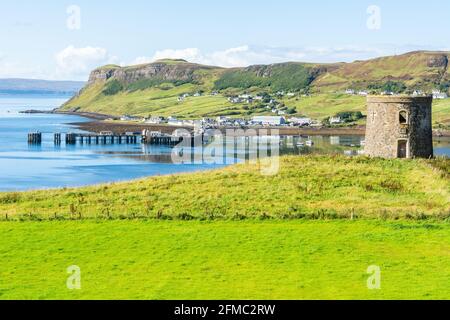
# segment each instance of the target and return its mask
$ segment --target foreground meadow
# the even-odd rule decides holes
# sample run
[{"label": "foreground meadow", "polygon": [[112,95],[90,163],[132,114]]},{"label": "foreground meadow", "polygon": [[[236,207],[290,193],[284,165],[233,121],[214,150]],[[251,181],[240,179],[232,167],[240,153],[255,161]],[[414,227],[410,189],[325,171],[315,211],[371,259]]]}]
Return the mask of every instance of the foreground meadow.
[{"label": "foreground meadow", "polygon": [[[355,221],[221,221],[208,222],[189,221],[114,221],[0,222],[0,299],[450,299],[450,225],[446,223]],[[81,290],[69,290],[66,285],[68,266],[77,265],[81,271]],[[376,291],[367,288],[367,268],[373,264],[381,268],[381,288]]]}]

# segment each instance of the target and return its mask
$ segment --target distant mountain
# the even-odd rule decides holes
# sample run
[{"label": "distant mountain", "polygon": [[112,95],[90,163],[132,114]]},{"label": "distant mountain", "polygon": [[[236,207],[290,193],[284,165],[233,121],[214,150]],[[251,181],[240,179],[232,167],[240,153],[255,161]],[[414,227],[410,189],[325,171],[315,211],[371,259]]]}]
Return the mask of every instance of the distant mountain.
[{"label": "distant mountain", "polygon": [[9,79],[0,79],[0,92],[5,93],[47,93],[52,94],[61,93],[74,94],[78,92],[85,84],[85,82],[75,81],[50,81],[44,80],[24,79],[20,79],[13,78]]}]

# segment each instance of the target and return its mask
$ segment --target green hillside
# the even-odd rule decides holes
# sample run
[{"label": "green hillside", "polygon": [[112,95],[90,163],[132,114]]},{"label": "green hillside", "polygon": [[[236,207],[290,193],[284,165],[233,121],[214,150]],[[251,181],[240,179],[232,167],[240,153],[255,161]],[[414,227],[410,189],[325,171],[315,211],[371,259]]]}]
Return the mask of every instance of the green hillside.
[{"label": "green hillside", "polygon": [[[290,98],[277,96],[277,101],[294,110],[291,115],[302,115],[322,119],[344,111],[365,111],[364,98],[342,94],[345,89],[364,90],[371,92],[389,91],[407,93],[417,90],[430,93],[435,88],[447,93],[450,86],[448,71],[448,53],[440,52],[413,52],[407,54],[351,63],[327,64],[286,63],[227,69],[190,63],[183,60],[161,60],[151,64],[127,67],[122,67],[111,65],[98,68],[92,72],[87,86],[76,96],[63,106],[61,110],[98,112],[115,115],[129,114],[143,116],[155,115],[185,118],[211,117],[222,115],[241,117],[270,113],[261,102],[231,104],[227,98],[244,93],[258,94],[266,92],[274,96],[280,91],[296,94]],[[434,120],[436,125],[450,126],[448,110],[450,105],[449,99],[435,102]],[[177,99],[184,94],[188,94],[187,99]],[[193,96],[198,92],[201,96]]]},{"label": "green hillside", "polygon": [[449,79],[448,72],[448,65],[449,53],[445,52],[424,52],[413,52],[397,56],[392,56],[379,58],[366,61],[357,61],[353,63],[343,64],[338,68],[317,78],[313,85],[317,90],[324,91],[352,88],[361,90],[363,89],[380,88],[388,81],[403,85],[410,90],[420,89],[424,91],[430,91],[433,89],[439,89],[448,90]]},{"label": "green hillside", "polygon": [[449,217],[450,207],[449,160],[414,160],[410,161],[321,156],[280,157],[279,172],[276,176],[263,176],[259,164],[238,165],[215,171],[174,176],[156,177],[132,182],[75,189],[18,193],[0,193],[0,219],[26,219],[67,219],[85,217],[106,219],[136,217],[164,219],[198,220],[247,218],[251,219],[270,218],[286,219],[299,218],[348,218],[352,215],[363,218],[406,218],[416,219],[433,218],[444,219]]}]

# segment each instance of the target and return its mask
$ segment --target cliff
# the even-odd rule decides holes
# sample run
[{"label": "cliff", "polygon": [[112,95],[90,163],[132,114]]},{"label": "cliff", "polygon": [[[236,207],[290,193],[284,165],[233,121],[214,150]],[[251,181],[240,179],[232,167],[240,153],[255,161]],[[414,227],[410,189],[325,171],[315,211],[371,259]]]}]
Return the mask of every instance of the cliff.
[{"label": "cliff", "polygon": [[140,65],[128,67],[121,67],[114,65],[104,66],[93,71],[89,77],[88,86],[99,81],[107,81],[110,79],[114,79],[127,84],[143,80],[152,79],[157,79],[170,82],[175,81],[197,81],[201,79],[201,76],[197,73],[200,71],[206,71],[219,70],[222,68],[201,65],[188,62],[184,60],[161,60],[154,63]]}]

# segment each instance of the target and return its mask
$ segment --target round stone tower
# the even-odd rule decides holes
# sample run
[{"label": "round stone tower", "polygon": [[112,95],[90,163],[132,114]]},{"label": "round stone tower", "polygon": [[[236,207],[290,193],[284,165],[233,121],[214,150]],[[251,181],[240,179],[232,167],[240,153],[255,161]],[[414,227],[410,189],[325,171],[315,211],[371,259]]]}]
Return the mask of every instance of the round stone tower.
[{"label": "round stone tower", "polygon": [[422,97],[400,96],[369,96],[367,99],[368,111],[367,118],[366,141],[365,151],[366,155],[373,157],[392,158],[416,158],[414,157],[428,158],[433,157],[432,124],[432,102],[433,98],[430,96]]}]

